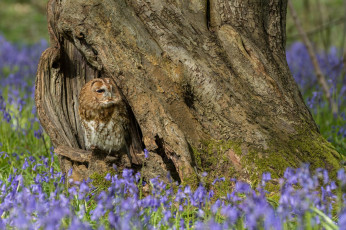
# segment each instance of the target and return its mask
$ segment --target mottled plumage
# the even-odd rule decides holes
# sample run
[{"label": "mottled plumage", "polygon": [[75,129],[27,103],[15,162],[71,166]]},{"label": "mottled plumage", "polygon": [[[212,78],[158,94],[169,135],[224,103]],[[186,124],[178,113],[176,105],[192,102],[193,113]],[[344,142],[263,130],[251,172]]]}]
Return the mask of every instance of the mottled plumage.
[{"label": "mottled plumage", "polygon": [[122,100],[120,92],[112,79],[108,78],[101,79],[99,78],[93,80],[92,80],[85,84],[82,89],[79,96],[79,113],[81,120],[82,126],[85,132],[85,145],[88,150],[95,148],[109,152],[118,151],[127,146],[125,138],[128,134],[128,129],[129,123],[125,101]]}]

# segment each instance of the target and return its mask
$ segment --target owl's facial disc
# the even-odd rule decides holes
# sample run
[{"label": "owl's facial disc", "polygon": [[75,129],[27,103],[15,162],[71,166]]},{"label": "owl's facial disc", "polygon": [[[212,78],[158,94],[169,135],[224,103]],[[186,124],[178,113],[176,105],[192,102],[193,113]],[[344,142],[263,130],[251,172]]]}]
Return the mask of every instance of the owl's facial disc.
[{"label": "owl's facial disc", "polygon": [[118,103],[121,101],[120,97],[117,97],[113,91],[112,85],[106,85],[101,81],[95,81],[92,85],[92,90],[94,93],[94,97],[98,102],[101,107],[105,108],[110,107]]}]

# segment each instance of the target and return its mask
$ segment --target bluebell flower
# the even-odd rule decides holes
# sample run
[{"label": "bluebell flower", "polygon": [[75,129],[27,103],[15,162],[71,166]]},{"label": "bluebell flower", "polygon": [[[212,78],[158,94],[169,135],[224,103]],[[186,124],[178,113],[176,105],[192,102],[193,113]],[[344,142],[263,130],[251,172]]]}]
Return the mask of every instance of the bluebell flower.
[{"label": "bluebell flower", "polygon": [[346,230],[346,208],[345,208],[340,212],[338,220],[338,226],[340,230]]},{"label": "bluebell flower", "polygon": [[210,190],[208,195],[209,201],[214,195],[215,194],[213,190]]},{"label": "bluebell flower", "polygon": [[238,219],[240,216],[241,215],[239,210],[234,206],[227,204],[229,205],[223,205],[221,208],[220,213],[226,217],[227,218],[226,220],[230,225],[235,224]]},{"label": "bluebell flower", "polygon": [[164,222],[168,223],[170,219],[172,216],[172,214],[170,210],[166,210],[164,211],[163,212],[163,218]]},{"label": "bluebell flower", "polygon": [[111,176],[110,173],[107,173],[106,177],[105,175],[105,180],[110,181],[111,180]]},{"label": "bluebell flower", "polygon": [[133,171],[134,170],[125,168],[123,171],[122,175],[125,180],[133,181],[132,180],[134,179],[132,175],[133,175]]},{"label": "bluebell flower", "polygon": [[175,196],[175,197],[174,201],[177,202],[181,203],[186,197],[184,192],[182,192],[181,188],[178,188],[178,190]]},{"label": "bluebell flower", "polygon": [[18,229],[30,229],[32,224],[31,223],[30,218],[29,218],[25,215],[21,209],[19,209],[18,208],[16,216],[13,220],[13,226],[14,226]]},{"label": "bluebell flower", "polygon": [[82,199],[83,199],[86,194],[90,191],[90,189],[88,185],[84,180],[80,185],[79,190],[79,198]]},{"label": "bluebell flower", "polygon": [[192,205],[199,205],[197,206],[201,207],[202,203],[203,205],[207,198],[207,192],[205,188],[201,185],[200,184],[193,194],[193,199],[190,201],[194,204]]},{"label": "bluebell flower", "polygon": [[29,158],[28,158],[30,162],[34,163],[36,160],[33,156],[29,156]]},{"label": "bluebell flower", "polygon": [[240,193],[246,193],[250,192],[251,188],[249,184],[242,182],[238,181],[235,186],[235,191],[239,192]]},{"label": "bluebell flower", "polygon": [[111,226],[115,229],[116,229],[116,228],[119,224],[119,216],[112,212],[111,211],[108,215],[108,219]]},{"label": "bluebell flower", "polygon": [[218,182],[224,182],[225,180],[225,178],[223,177],[218,178],[220,177],[216,177],[216,180],[215,178],[212,184],[213,185],[214,185]]},{"label": "bluebell flower", "polygon": [[197,221],[195,224],[195,228],[196,230],[200,230],[207,229],[204,223],[200,221]]},{"label": "bluebell flower", "polygon": [[73,170],[74,169],[70,168],[67,175],[68,175],[69,178],[72,174]]},{"label": "bluebell flower", "polygon": [[141,178],[141,176],[140,171],[139,173],[138,171],[135,175],[135,180],[137,184],[140,180]]},{"label": "bluebell flower", "polygon": [[149,151],[146,149],[144,149],[144,153],[146,159],[147,158],[149,157]]},{"label": "bluebell flower", "polygon": [[29,164],[26,157],[23,165],[22,166],[23,171],[24,170],[29,167]]},{"label": "bluebell flower", "polygon": [[339,127],[339,129],[337,133],[337,135],[343,137],[341,138],[346,138],[346,125]]},{"label": "bluebell flower", "polygon": [[88,223],[82,222],[79,218],[73,217],[70,226],[67,228],[70,230],[77,230],[82,229],[89,230],[89,229],[91,230],[92,228]]},{"label": "bluebell flower", "polygon": [[191,189],[189,185],[187,185],[186,187],[185,185],[184,193],[187,195],[191,195],[192,193]]},{"label": "bluebell flower", "polygon": [[211,206],[211,210],[213,214],[216,214],[218,211],[221,205],[221,202],[218,198],[217,201]]},{"label": "bluebell flower", "polygon": [[222,225],[216,222],[215,221],[214,219],[210,219],[208,222],[208,229],[217,230],[223,230],[223,229]]},{"label": "bluebell flower", "polygon": [[179,222],[179,226],[180,228],[178,229],[184,230],[185,228],[185,222],[183,218],[181,218]]},{"label": "bluebell flower", "polygon": [[91,211],[92,215],[91,216],[91,220],[95,221],[97,220],[107,212],[104,209],[104,208],[103,204],[99,202],[94,210]]}]

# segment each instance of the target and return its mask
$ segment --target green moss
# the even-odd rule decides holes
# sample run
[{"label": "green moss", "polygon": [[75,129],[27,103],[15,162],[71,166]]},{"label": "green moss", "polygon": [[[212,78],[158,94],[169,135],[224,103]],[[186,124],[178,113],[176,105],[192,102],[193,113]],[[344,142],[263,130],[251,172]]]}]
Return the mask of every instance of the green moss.
[{"label": "green moss", "polygon": [[284,143],[277,143],[273,142],[270,146],[269,151],[263,151],[263,154],[258,154],[258,152],[252,150],[250,153],[242,158],[243,164],[248,166],[248,171],[252,170],[250,181],[254,184],[258,183],[261,175],[265,172],[270,172],[273,178],[278,178],[282,177],[284,172],[287,167],[291,167],[296,168],[301,166],[301,164],[306,163],[310,164],[310,169],[314,170],[318,168],[325,168],[329,171],[332,178],[336,177],[336,170],[340,167],[339,160],[340,157],[331,144],[326,141],[321,135],[311,131],[305,131],[296,136]]},{"label": "green moss", "polygon": [[280,199],[280,185],[277,181],[273,180],[267,182],[265,186],[265,190],[268,192],[266,196],[268,200],[272,204],[278,206],[278,203]]},{"label": "green moss", "polygon": [[187,185],[191,186],[191,187],[193,190],[196,189],[200,181],[196,175],[194,174],[192,175],[190,175],[186,177],[184,177],[184,179],[181,184],[183,185],[181,186],[185,186]]},{"label": "green moss", "polygon": [[[339,162],[340,156],[335,150],[332,145],[325,140],[321,135],[310,130],[303,131],[296,135],[285,141],[279,140],[270,142],[268,150],[250,148],[246,151],[242,151],[240,142],[231,141],[215,140],[202,141],[198,147],[192,147],[194,161],[199,172],[208,172],[208,177],[200,179],[208,189],[213,188],[212,183],[216,177],[225,177],[226,181],[233,177],[243,180],[250,183],[254,188],[259,183],[264,172],[270,172],[273,179],[282,177],[284,172],[287,167],[291,167],[295,168],[299,167],[304,163],[309,163],[312,171],[318,168],[325,168],[329,171],[332,178],[336,177],[336,171],[340,166]],[[218,193],[225,194],[230,189],[228,184],[218,188]],[[229,157],[229,150],[241,160],[237,163]],[[278,186],[271,186],[274,193],[280,190]]]},{"label": "green moss", "polygon": [[[214,189],[215,193],[222,196],[226,195],[230,188],[230,178],[235,178],[239,176],[238,174],[239,172],[234,167],[230,159],[225,152],[230,150],[238,155],[241,155],[240,144],[232,141],[214,140],[205,141],[204,139],[201,143],[199,147],[192,147],[193,153],[193,157],[195,161],[198,172],[207,172],[208,175],[205,177],[200,177],[201,181],[207,189]],[[213,181],[218,177],[225,177],[226,183],[219,183],[215,186],[212,185]],[[185,183],[185,177],[184,180]]]},{"label": "green moss", "polygon": [[93,173],[90,177],[90,179],[94,180],[92,182],[93,186],[97,187],[99,191],[107,190],[111,185],[111,182],[106,180],[105,178],[108,173],[112,173],[110,174],[113,175],[116,173],[112,172],[106,172],[101,174],[97,173]]}]

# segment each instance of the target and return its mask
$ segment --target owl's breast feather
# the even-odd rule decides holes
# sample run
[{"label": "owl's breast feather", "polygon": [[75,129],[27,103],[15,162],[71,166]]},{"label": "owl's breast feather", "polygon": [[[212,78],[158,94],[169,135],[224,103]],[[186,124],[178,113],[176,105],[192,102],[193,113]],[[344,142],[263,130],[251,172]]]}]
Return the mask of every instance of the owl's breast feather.
[{"label": "owl's breast feather", "polygon": [[125,133],[126,131],[123,126],[121,121],[116,119],[112,119],[106,122],[98,120],[86,120],[82,122],[85,133],[85,144],[87,149],[90,149],[92,147],[96,147],[99,149],[107,151],[119,151],[125,144]]}]

